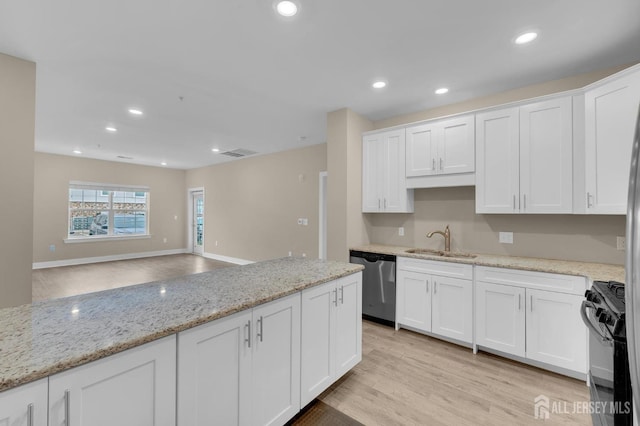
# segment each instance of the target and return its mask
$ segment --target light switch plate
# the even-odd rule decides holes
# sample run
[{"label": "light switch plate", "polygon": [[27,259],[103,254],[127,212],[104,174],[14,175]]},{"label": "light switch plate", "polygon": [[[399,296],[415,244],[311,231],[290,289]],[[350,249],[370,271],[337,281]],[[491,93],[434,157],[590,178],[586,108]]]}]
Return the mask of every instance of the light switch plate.
[{"label": "light switch plate", "polygon": [[619,250],[624,251],[626,248],[626,238],[622,236],[617,236],[616,239],[617,246],[617,250]]},{"label": "light switch plate", "polygon": [[499,241],[500,243],[509,244],[513,244],[513,232],[499,232]]},{"label": "light switch plate", "polygon": [[405,235],[404,231],[404,227],[399,227],[398,230],[398,234],[399,236],[403,236]]}]

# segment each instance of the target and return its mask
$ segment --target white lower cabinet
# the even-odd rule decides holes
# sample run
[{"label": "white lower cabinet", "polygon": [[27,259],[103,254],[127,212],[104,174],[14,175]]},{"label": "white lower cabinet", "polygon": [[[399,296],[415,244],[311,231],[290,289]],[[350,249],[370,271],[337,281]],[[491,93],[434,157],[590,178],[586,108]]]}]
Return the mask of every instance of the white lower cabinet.
[{"label": "white lower cabinet", "polygon": [[174,335],[72,369],[49,377],[49,425],[134,426],[167,426],[175,424],[176,378],[176,339]]},{"label": "white lower cabinet", "polygon": [[361,360],[362,356],[362,273],[358,273],[302,291],[301,376],[301,406],[305,406]]},{"label": "white lower cabinet", "polygon": [[586,373],[587,331],[581,320],[579,310],[586,284],[586,279],[582,277],[483,267],[476,267],[476,316],[476,345],[580,373]]},{"label": "white lower cabinet", "polygon": [[250,424],[251,350],[248,344],[251,332],[252,314],[250,310],[179,333],[178,338],[178,425],[205,425],[216,424],[233,425]]},{"label": "white lower cabinet", "polygon": [[281,425],[300,411],[300,292],[290,296],[257,307],[251,310],[179,333],[178,344],[178,425]]},{"label": "white lower cabinet", "polygon": [[521,357],[525,357],[525,289],[518,287],[481,282],[476,282],[476,344]]},{"label": "white lower cabinet", "polygon": [[406,326],[416,330],[430,333],[468,343],[472,343],[473,337],[473,301],[472,266],[452,263],[403,258],[398,257],[397,262],[397,276],[396,280],[397,300],[396,320],[398,327]]},{"label": "white lower cabinet", "polygon": [[38,381],[20,386],[0,393],[0,425],[7,426],[47,426],[47,417],[48,379],[46,378]]},{"label": "white lower cabinet", "polygon": [[252,425],[279,425],[284,423],[300,411],[300,292],[291,296],[257,307],[253,309],[253,322],[255,326],[255,340],[252,344],[253,353],[251,374],[252,378],[251,397]]}]

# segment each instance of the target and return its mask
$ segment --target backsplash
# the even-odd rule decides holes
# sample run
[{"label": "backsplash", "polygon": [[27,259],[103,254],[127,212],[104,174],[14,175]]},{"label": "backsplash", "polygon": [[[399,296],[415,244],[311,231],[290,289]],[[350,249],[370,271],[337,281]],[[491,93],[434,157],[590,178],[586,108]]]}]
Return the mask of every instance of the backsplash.
[{"label": "backsplash", "polygon": [[[451,250],[490,254],[496,254],[619,264],[624,264],[625,252],[616,249],[616,236],[625,236],[625,216],[603,215],[503,215],[475,214],[475,187],[456,187],[452,188],[415,189],[415,214],[363,214],[370,243],[427,248],[444,249],[444,240],[439,234],[427,239],[426,234],[431,231],[444,229],[448,223],[451,231]],[[503,244],[498,241],[499,232],[513,232],[513,244]],[[404,227],[404,236],[398,236],[398,227]]]}]

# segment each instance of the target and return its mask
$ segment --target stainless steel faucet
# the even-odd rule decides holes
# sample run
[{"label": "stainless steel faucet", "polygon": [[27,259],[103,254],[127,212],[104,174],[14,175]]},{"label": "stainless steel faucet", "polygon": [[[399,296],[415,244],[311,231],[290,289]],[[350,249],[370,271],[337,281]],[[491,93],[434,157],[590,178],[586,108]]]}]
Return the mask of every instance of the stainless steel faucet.
[{"label": "stainless steel faucet", "polygon": [[439,234],[443,236],[445,240],[445,247],[444,251],[446,252],[450,252],[450,232],[449,225],[447,225],[444,231],[433,231],[427,234],[427,238],[431,238],[434,234]]}]

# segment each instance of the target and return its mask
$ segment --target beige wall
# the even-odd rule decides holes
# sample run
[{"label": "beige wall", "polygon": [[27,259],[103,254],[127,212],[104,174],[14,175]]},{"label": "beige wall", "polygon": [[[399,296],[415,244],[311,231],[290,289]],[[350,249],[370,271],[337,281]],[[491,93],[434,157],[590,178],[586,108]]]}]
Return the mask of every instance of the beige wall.
[{"label": "beige wall", "polygon": [[[186,171],[186,188],[205,187],[205,253],[256,261],[287,256],[289,251],[296,256],[306,255],[312,258],[318,258],[319,173],[326,170],[326,144],[308,147],[267,155],[245,158],[232,162]],[[308,226],[297,225],[297,218],[308,218]]]},{"label": "beige wall", "polygon": [[0,228],[0,308],[18,305],[31,302],[31,270],[33,203],[33,160],[35,117],[35,79],[36,67],[34,63],[0,54],[0,145],[3,150],[0,160],[0,198],[4,206]]},{"label": "beige wall", "polygon": [[[45,262],[103,256],[108,256],[182,249],[186,247],[186,225],[187,197],[185,189],[185,171],[82,158],[41,153],[35,153],[34,213],[33,224],[34,235],[33,242],[33,262]],[[85,242],[81,243],[64,243],[68,230],[68,184],[73,180],[99,183],[150,186],[150,201],[149,224],[151,238],[130,240]],[[49,249],[50,245],[55,245],[55,252]]]},{"label": "beige wall", "polygon": [[328,174],[328,237],[327,258],[333,260],[348,261],[348,248],[354,246],[368,243],[368,236],[364,225],[362,212],[362,133],[372,129],[372,124],[369,120],[346,108],[327,114],[327,152]]},{"label": "beige wall", "polygon": [[[446,224],[450,225],[452,250],[485,253],[622,264],[624,263],[624,251],[616,251],[616,236],[625,236],[625,216],[569,215],[475,215],[475,187],[459,187],[455,188],[421,189],[415,190],[415,214],[366,214],[365,218],[371,242],[413,247],[444,249],[443,237],[436,235],[431,239],[425,238],[428,231],[443,230]],[[502,244],[498,242],[498,233],[502,232],[514,232],[514,244]],[[405,227],[405,237],[398,236],[398,227]]]},{"label": "beige wall", "polygon": [[[624,264],[624,251],[616,251],[616,236],[625,236],[625,216],[551,215],[475,215],[474,187],[422,189],[415,191],[415,214],[366,214],[365,220],[370,241],[374,243],[435,248],[443,248],[442,238],[426,239],[425,234],[430,231],[440,229],[449,224],[452,231],[452,249],[477,252],[589,261]],[[374,127],[378,129],[502,104],[582,87],[627,67],[623,66],[512,90],[456,104],[374,122]],[[514,245],[497,243],[499,231],[514,231]],[[399,226],[405,227],[405,237],[398,237]]]}]

